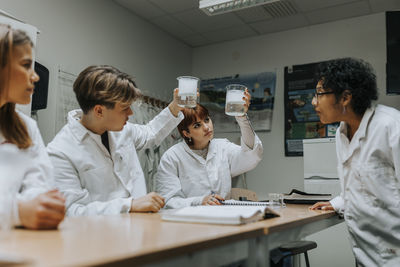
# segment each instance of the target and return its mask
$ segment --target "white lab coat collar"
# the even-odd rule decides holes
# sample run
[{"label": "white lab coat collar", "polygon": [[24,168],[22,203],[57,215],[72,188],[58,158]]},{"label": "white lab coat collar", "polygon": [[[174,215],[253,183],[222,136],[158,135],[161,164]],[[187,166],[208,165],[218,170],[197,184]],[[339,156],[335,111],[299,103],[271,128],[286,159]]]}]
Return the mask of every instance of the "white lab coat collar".
[{"label": "white lab coat collar", "polygon": [[73,134],[77,140],[82,141],[87,134],[89,134],[90,131],[80,123],[80,120],[83,114],[83,111],[79,109],[75,110],[73,110],[68,113],[68,124]]},{"label": "white lab coat collar", "polygon": [[359,126],[350,143],[347,135],[347,124],[343,121],[341,122],[338,130],[340,142],[338,144],[340,147],[340,151],[342,151],[342,163],[346,162],[353,154],[360,145],[360,141],[365,137],[369,123],[375,111],[376,106],[375,105],[366,110],[363,116]]},{"label": "white lab coat collar", "polygon": [[[86,136],[90,136],[105,154],[105,155],[109,155],[110,154],[103,144],[102,145],[101,135],[94,133],[81,124],[80,120],[83,114],[82,110],[73,110],[68,113],[68,123],[70,126],[72,132],[81,143]],[[114,150],[114,144],[109,135],[109,138],[110,152]]]},{"label": "white lab coat collar", "polygon": [[214,139],[212,139],[209,144],[208,149],[206,160],[204,158],[197,154],[193,152],[191,148],[187,145],[185,141],[182,141],[183,145],[184,148],[187,153],[200,162],[203,163],[206,161],[211,159],[216,153],[216,148],[215,144]]}]

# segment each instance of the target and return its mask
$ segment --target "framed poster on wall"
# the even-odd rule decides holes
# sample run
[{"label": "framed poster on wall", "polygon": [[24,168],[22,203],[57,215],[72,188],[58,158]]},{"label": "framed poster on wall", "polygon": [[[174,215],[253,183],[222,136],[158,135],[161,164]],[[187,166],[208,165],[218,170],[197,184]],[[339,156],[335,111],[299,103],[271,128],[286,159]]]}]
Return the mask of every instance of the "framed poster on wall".
[{"label": "framed poster on wall", "polygon": [[212,119],[214,122],[214,130],[217,132],[240,132],[240,129],[234,117],[229,116],[225,114],[225,108],[226,86],[230,84],[241,84],[246,86],[251,95],[251,103],[248,111],[248,115],[255,131],[271,131],[272,114],[273,110],[276,80],[276,72],[261,72],[263,73],[249,74],[239,74],[217,78],[209,79],[202,79],[200,85],[200,103],[206,107],[209,111]]},{"label": "framed poster on wall", "polygon": [[284,93],[285,115],[285,156],[303,156],[303,139],[330,137],[334,137],[338,124],[338,123],[326,125],[321,123],[317,114],[312,105],[312,100],[314,96],[317,82],[315,78],[315,74],[319,63],[312,63],[308,64],[289,66],[284,68]]},{"label": "framed poster on wall", "polygon": [[399,29],[400,25],[400,11],[391,11],[386,13],[386,37],[387,51],[386,80],[386,93],[389,95],[400,95],[400,33]]}]

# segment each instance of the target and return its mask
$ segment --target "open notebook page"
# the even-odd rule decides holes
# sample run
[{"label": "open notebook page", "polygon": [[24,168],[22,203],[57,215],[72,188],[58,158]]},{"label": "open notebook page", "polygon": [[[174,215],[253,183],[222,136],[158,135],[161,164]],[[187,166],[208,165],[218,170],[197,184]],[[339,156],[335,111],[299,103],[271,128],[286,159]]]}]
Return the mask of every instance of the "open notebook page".
[{"label": "open notebook page", "polygon": [[223,224],[229,224],[233,225],[242,224],[246,223],[253,222],[263,219],[266,213],[272,213],[279,216],[276,212],[266,207],[258,206],[228,206],[222,205],[220,206],[192,206],[174,210],[170,210],[162,212],[162,219],[169,221],[192,222],[204,223]]}]

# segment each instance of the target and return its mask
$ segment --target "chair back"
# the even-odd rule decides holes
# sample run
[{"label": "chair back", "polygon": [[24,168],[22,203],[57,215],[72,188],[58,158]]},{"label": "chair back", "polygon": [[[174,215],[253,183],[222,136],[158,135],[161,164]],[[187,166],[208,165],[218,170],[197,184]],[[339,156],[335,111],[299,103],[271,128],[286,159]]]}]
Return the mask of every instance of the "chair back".
[{"label": "chair back", "polygon": [[247,189],[241,188],[233,188],[231,189],[230,198],[232,199],[239,200],[240,197],[244,197],[248,199],[246,200],[253,201],[258,201],[258,199],[257,194],[253,191]]}]

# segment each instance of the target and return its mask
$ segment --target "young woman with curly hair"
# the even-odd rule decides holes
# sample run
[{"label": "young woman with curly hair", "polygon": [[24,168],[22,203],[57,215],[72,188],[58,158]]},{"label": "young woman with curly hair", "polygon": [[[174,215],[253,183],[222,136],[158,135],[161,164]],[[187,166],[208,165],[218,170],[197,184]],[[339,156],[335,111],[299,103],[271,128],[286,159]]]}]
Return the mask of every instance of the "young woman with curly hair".
[{"label": "young woman with curly hair", "polygon": [[341,195],[328,202],[316,203],[311,209],[334,210],[344,216],[350,235],[354,254],[359,266],[400,266],[400,230],[399,226],[400,210],[400,112],[393,108],[373,103],[377,98],[377,92],[376,77],[372,68],[369,64],[361,60],[350,58],[344,58],[331,61],[320,66],[315,96],[312,103],[322,123],[341,122],[336,134],[336,147],[338,162],[338,172],[341,184]]}]

